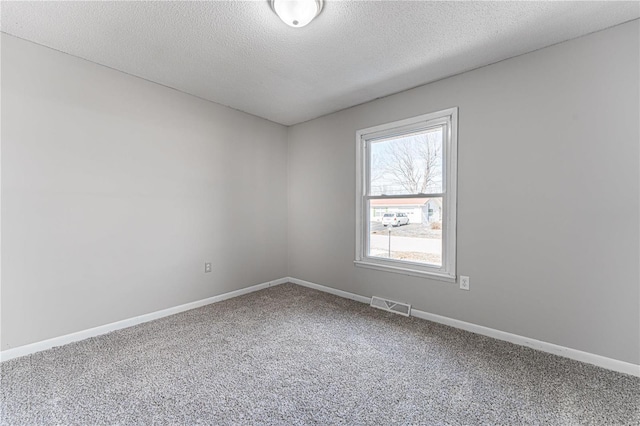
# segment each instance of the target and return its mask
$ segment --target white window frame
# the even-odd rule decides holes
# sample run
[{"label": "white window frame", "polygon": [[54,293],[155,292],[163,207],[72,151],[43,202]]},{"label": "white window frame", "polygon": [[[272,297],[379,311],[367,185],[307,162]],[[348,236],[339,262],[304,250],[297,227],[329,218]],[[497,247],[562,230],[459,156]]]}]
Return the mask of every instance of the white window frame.
[{"label": "white window frame", "polygon": [[[415,117],[363,129],[356,132],[356,250],[354,262],[356,266],[409,275],[437,279],[452,282],[456,282],[456,233],[457,187],[457,143],[458,107],[444,110]],[[400,260],[386,259],[368,256],[369,232],[369,211],[366,207],[368,200],[380,198],[402,198],[402,195],[369,196],[369,170],[370,142],[381,139],[392,137],[427,129],[436,126],[444,126],[443,139],[443,186],[441,194],[428,194],[429,197],[441,196],[443,200],[442,237],[443,242],[442,263],[441,267]],[[404,197],[415,198],[415,193]]]}]

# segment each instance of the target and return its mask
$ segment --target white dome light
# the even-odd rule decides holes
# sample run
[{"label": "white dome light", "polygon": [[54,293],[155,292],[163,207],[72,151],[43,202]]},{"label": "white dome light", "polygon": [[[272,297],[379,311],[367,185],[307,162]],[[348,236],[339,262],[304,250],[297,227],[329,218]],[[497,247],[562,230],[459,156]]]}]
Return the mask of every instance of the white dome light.
[{"label": "white dome light", "polygon": [[283,22],[292,27],[302,27],[310,23],[320,12],[323,6],[323,0],[271,0],[271,5],[273,9]]}]

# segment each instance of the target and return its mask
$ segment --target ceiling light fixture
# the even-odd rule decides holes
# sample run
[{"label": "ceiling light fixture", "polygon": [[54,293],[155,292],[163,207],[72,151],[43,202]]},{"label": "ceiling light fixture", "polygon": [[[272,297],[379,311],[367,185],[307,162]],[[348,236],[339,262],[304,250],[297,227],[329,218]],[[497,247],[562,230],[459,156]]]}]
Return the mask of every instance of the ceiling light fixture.
[{"label": "ceiling light fixture", "polygon": [[289,26],[298,28],[309,24],[321,11],[323,7],[323,0],[270,0],[271,6],[274,11],[280,18],[284,22]]}]

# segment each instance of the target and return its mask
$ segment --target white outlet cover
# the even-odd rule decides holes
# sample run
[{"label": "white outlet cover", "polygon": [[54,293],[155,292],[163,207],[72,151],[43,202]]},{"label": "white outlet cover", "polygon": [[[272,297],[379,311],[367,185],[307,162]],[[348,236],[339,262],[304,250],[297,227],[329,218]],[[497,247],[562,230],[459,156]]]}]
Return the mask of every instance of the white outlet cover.
[{"label": "white outlet cover", "polygon": [[466,290],[470,290],[470,278],[467,276],[460,276],[460,289]]}]

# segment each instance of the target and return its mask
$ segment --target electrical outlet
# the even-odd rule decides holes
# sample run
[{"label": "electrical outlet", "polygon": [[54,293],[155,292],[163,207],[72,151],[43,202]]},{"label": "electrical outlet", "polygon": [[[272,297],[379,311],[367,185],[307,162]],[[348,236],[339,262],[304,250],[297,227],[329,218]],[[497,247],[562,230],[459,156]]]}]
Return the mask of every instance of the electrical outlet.
[{"label": "electrical outlet", "polygon": [[208,273],[212,272],[212,264],[210,262],[206,262],[208,263],[205,263],[205,271],[203,272]]},{"label": "electrical outlet", "polygon": [[460,276],[460,289],[466,290],[470,290],[470,278],[467,276]]}]

